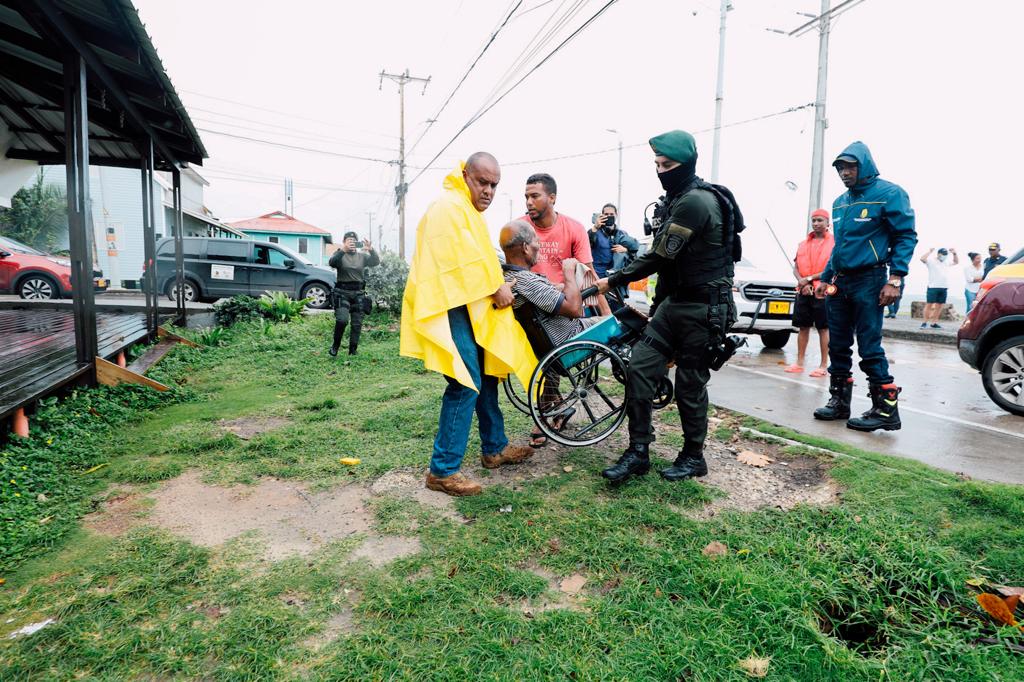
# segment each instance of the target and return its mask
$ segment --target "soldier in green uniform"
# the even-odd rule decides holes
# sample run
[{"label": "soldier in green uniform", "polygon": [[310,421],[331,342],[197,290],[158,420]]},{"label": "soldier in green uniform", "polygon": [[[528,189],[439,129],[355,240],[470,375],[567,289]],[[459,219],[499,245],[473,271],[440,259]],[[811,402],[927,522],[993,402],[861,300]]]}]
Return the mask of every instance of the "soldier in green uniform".
[{"label": "soldier in green uniform", "polygon": [[743,220],[732,194],[724,187],[708,184],[695,175],[697,152],[693,136],[678,129],[650,139],[660,182],[666,193],[655,212],[655,236],[649,251],[621,270],[597,282],[601,293],[657,273],[658,278],[650,323],[632,351],[626,386],[626,409],[629,426],[629,446],[616,464],[604,470],[601,475],[613,482],[621,482],[633,475],[645,475],[650,469],[649,448],[654,439],[652,408],[658,385],[666,375],[671,362],[676,364],[675,396],[686,441],[673,465],[660,471],[663,478],[674,481],[707,474],[707,465],[702,452],[707,433],[708,394],[706,389],[712,365],[717,369],[733,349],[726,350],[726,332],[737,318],[731,289]]},{"label": "soldier in green uniform", "polygon": [[332,295],[335,317],[335,323],[333,341],[329,354],[333,357],[337,355],[346,326],[351,322],[351,328],[349,340],[349,355],[356,354],[364,312],[363,305],[365,285],[365,268],[379,266],[380,260],[368,239],[359,247],[356,232],[345,232],[342,247],[331,256],[328,264],[337,271],[337,279]]}]

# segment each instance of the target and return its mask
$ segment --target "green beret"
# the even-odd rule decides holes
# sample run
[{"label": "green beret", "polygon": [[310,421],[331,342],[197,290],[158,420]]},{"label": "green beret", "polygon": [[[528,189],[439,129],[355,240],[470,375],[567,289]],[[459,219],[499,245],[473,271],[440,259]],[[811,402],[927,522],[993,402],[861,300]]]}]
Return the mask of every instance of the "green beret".
[{"label": "green beret", "polygon": [[651,138],[648,142],[656,155],[662,155],[678,162],[685,163],[696,161],[697,155],[695,140],[691,134],[681,130],[673,130]]}]

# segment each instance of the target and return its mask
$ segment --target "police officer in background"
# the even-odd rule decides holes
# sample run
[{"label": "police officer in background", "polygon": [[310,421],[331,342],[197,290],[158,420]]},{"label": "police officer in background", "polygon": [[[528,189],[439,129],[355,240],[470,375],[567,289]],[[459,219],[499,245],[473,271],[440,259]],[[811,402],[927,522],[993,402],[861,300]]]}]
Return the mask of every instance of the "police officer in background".
[{"label": "police officer in background", "polygon": [[732,194],[723,187],[709,185],[695,175],[697,152],[693,136],[678,129],[650,139],[658,175],[666,194],[655,213],[656,232],[650,250],[620,271],[597,283],[601,293],[657,273],[658,280],[651,320],[632,352],[626,386],[626,408],[629,424],[629,446],[616,464],[604,470],[601,475],[615,483],[650,470],[649,448],[654,439],[652,409],[657,387],[666,375],[670,362],[676,363],[675,395],[686,440],[673,465],[661,471],[661,477],[671,482],[705,475],[708,470],[703,454],[708,422],[708,396],[706,388],[713,363],[717,369],[724,357],[711,351],[724,349],[726,331],[737,319],[731,288],[743,220]]},{"label": "police officer in background", "polygon": [[364,312],[363,304],[365,296],[365,269],[379,265],[380,261],[368,238],[360,245],[356,232],[349,231],[345,233],[342,247],[331,256],[328,264],[337,271],[337,278],[332,297],[335,314],[335,325],[332,345],[329,354],[333,357],[337,355],[345,329],[351,318],[351,328],[349,340],[349,355],[356,354]]}]

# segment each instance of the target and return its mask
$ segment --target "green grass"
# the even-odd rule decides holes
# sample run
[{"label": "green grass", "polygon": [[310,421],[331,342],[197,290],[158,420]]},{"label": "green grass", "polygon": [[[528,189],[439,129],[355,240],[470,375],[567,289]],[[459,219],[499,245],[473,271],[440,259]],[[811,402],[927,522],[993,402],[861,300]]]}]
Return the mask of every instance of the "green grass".
[{"label": "green grass", "polygon": [[[257,538],[244,538],[207,550],[148,527],[113,540],[70,530],[40,539],[8,573],[0,597],[0,642],[0,679],[140,679],[677,680],[745,680],[737,662],[750,656],[771,656],[768,680],[1020,680],[1021,658],[1003,646],[975,644],[982,635],[1021,645],[1022,634],[962,617],[942,600],[970,605],[964,581],[977,575],[1003,584],[1021,584],[1024,504],[1019,488],[966,482],[916,463],[852,449],[750,420],[727,419],[715,437],[729,438],[738,424],[844,453],[830,471],[844,489],[839,507],[723,514],[696,522],[679,510],[700,508],[716,493],[699,483],[670,484],[652,476],[612,490],[598,476],[611,446],[566,450],[559,461],[575,470],[507,486],[489,485],[482,496],[456,501],[468,523],[458,523],[412,501],[378,497],[371,504],[378,532],[418,535],[424,550],[380,569],[344,560],[360,538],[332,544],[310,558],[260,562]],[[224,347],[175,352],[159,366],[161,379],[186,388],[192,400],[160,407],[120,428],[113,439],[99,422],[86,429],[96,450],[90,461],[110,464],[90,475],[96,485],[150,485],[195,466],[212,482],[248,482],[270,474],[325,488],[351,482],[362,484],[394,468],[426,468],[444,380],[397,356],[397,337],[376,317],[353,361],[327,358],[328,315],[264,331],[253,326],[237,329]],[[534,565],[561,576],[579,572],[588,579],[577,608],[538,611],[528,618],[521,607],[551,598],[547,581],[530,571]],[[247,441],[222,432],[216,422],[245,416],[284,417],[286,425]],[[310,643],[351,607],[356,630],[314,648]],[[8,641],[4,633],[50,616],[58,621],[32,636]],[[526,435],[529,423],[510,408],[505,410],[510,436]],[[65,512],[69,529],[99,491],[93,489]],[[700,550],[714,539],[729,545],[728,556],[709,559]],[[337,462],[342,455],[359,456],[363,463],[351,469]]]}]

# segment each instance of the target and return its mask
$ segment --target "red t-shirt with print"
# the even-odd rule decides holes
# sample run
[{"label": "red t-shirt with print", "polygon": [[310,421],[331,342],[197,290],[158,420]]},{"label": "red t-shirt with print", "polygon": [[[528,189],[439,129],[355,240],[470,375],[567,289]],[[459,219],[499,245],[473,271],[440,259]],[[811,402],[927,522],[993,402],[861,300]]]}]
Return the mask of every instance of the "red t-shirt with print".
[{"label": "red t-shirt with print", "polygon": [[564,283],[562,261],[567,258],[574,258],[583,264],[591,263],[593,259],[586,229],[582,224],[563,214],[558,214],[553,226],[546,229],[538,227],[527,215],[520,217],[534,227],[541,245],[538,261],[530,270],[545,276],[553,283]]}]

